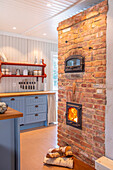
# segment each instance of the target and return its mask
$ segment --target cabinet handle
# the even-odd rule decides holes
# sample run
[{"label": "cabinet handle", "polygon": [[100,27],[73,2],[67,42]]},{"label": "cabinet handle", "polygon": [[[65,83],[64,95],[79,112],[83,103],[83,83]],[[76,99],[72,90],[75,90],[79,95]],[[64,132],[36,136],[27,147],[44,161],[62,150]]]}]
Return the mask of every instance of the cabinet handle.
[{"label": "cabinet handle", "polygon": [[35,105],[35,107],[38,107],[38,105]]},{"label": "cabinet handle", "polygon": [[38,114],[35,114],[35,116],[38,116]]},{"label": "cabinet handle", "polygon": [[16,98],[11,98],[11,101],[14,101],[15,99]]},{"label": "cabinet handle", "polygon": [[35,99],[38,99],[38,97],[35,97]]}]

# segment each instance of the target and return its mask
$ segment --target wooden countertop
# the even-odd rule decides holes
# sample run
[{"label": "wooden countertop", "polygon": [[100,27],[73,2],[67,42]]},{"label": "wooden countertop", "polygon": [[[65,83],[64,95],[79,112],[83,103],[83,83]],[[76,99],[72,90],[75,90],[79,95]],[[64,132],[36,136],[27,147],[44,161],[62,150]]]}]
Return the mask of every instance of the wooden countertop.
[{"label": "wooden countertop", "polygon": [[15,92],[11,93],[0,93],[0,97],[10,97],[23,96],[36,95],[48,95],[55,94],[55,92],[51,91],[38,91],[34,92],[17,92],[13,93]]},{"label": "wooden countertop", "polygon": [[23,117],[23,113],[20,112],[9,107],[8,106],[8,110],[3,114],[0,114],[0,120],[11,119],[16,118]]}]

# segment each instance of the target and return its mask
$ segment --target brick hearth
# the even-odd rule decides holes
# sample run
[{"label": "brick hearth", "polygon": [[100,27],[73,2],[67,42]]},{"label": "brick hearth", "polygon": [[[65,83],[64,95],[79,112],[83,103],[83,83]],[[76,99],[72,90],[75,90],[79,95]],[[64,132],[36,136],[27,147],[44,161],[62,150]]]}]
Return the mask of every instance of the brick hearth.
[{"label": "brick hearth", "polygon": [[[84,11],[60,23],[58,29],[58,65],[58,87],[59,85],[58,97],[58,145],[62,146],[67,145],[71,145],[73,149],[74,154],[80,159],[85,162],[93,166],[95,160],[105,154],[105,117],[106,95],[106,34],[106,21],[108,6],[106,0],[99,4]],[[65,116],[66,110],[66,102],[75,102],[82,105],[82,130],[77,129],[66,124],[66,120]],[[66,58],[71,55],[81,55],[85,57],[85,72],[79,73],[65,73],[64,69],[65,65],[64,64]],[[73,83],[77,84],[75,94],[73,94]]]}]

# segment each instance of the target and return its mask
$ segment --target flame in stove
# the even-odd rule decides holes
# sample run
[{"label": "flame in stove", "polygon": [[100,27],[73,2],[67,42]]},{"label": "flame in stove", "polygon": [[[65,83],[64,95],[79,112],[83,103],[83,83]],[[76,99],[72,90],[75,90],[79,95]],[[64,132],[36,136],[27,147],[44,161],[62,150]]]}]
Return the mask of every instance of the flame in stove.
[{"label": "flame in stove", "polygon": [[78,122],[77,109],[72,107],[71,106],[68,110],[68,119],[75,122]]}]

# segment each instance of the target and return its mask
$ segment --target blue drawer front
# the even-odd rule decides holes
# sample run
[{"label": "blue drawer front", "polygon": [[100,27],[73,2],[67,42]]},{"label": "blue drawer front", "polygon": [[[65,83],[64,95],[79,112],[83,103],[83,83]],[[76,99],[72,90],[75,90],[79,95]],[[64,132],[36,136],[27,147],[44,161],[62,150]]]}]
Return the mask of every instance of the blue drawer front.
[{"label": "blue drawer front", "polygon": [[27,106],[26,110],[26,114],[42,113],[41,112],[43,113],[44,112],[46,112],[47,108],[47,106],[45,105],[35,105],[33,106]]},{"label": "blue drawer front", "polygon": [[45,95],[37,95],[39,96],[34,96],[26,97],[26,105],[30,105],[41,104],[45,104],[47,99],[47,96]]},{"label": "blue drawer front", "polygon": [[44,114],[38,114],[38,116],[35,116],[35,114],[31,115],[26,115],[25,121],[26,125],[28,123],[33,123],[37,122],[46,121],[46,113],[42,113]]},{"label": "blue drawer front", "polygon": [[10,101],[14,102],[12,101],[16,101],[23,100],[24,102],[24,97],[5,97],[0,99],[3,101],[3,100],[8,102]]}]

